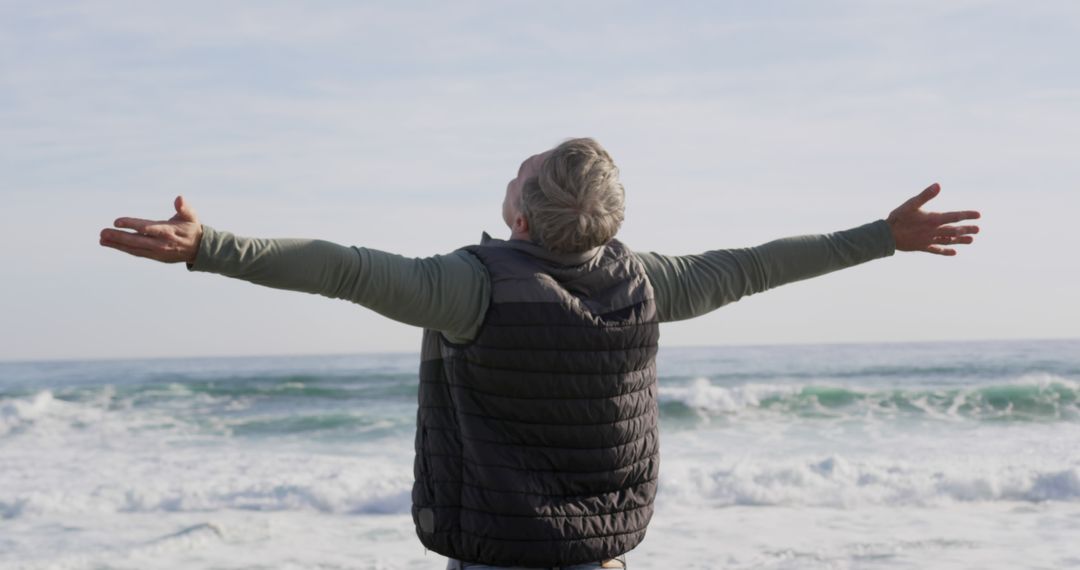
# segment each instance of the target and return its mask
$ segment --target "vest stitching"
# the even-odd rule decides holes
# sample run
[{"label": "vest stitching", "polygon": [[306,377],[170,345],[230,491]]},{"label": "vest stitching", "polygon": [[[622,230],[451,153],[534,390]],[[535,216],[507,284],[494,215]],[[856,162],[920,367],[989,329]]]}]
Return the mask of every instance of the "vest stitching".
[{"label": "vest stitching", "polygon": [[457,509],[484,513],[499,517],[518,518],[576,518],[618,514],[628,512],[641,510],[650,508],[653,505],[644,505],[627,509],[594,513],[570,515],[541,515],[507,514],[479,509],[475,509],[459,505],[443,505],[433,508],[440,508]]},{"label": "vest stitching", "polygon": [[426,425],[421,427],[421,451],[420,458],[423,471],[423,475],[425,482],[424,488],[425,494],[425,500],[430,504],[434,504],[435,500],[434,492],[430,485],[431,472],[428,460],[427,447],[427,430],[430,428]]},{"label": "vest stitching", "polygon": [[[637,415],[615,421],[590,423],[568,423],[532,422],[500,418],[493,416],[457,411],[458,414],[500,421],[508,423],[516,423],[530,425],[561,426],[583,426],[608,425],[633,420],[651,414],[650,410]],[[420,405],[419,408],[440,409],[457,409],[451,406],[442,406]]]},{"label": "vest stitching", "polygon": [[643,328],[647,326],[651,326],[654,322],[658,323],[660,321],[642,321],[644,322],[619,324],[599,324],[595,325],[583,324],[563,324],[541,323],[503,324],[494,323],[486,325],[488,327],[502,328],[531,327],[587,328],[593,329],[600,328],[609,328],[636,327]]},{"label": "vest stitching", "polygon": [[[452,370],[461,364],[450,359],[450,361],[444,361],[443,370],[444,378],[449,378],[444,375],[449,372],[452,378],[456,373]],[[444,389],[446,394],[446,398],[450,403],[452,407],[456,408],[453,391],[448,380]],[[457,433],[461,432],[458,416],[453,412],[451,415],[454,425],[458,428],[454,431]],[[460,463],[458,471],[459,478],[464,479],[465,475],[464,471],[465,467],[463,463]],[[458,527],[462,527],[462,512],[458,510]],[[446,339],[440,335],[441,339],[444,340]],[[460,489],[459,491],[459,501],[460,499]],[[440,347],[440,351],[444,350]]]},{"label": "vest stitching", "polygon": [[[560,469],[537,469],[523,468],[501,465],[480,463],[469,459],[461,455],[442,453],[430,453],[430,457],[449,457],[461,460],[462,462],[481,467],[504,469],[536,473],[540,472],[547,473],[582,474],[589,474],[607,472],[624,468],[642,463],[658,455],[658,450],[653,453],[645,457],[621,466],[604,469],[585,471],[579,471]],[[606,492],[611,492],[621,490],[618,488]],[[546,495],[544,496],[563,496],[565,495]],[[457,482],[448,480],[445,482]]]},{"label": "vest stitching", "polygon": [[616,376],[633,373],[652,372],[656,367],[647,363],[644,368],[637,368],[621,372],[599,372],[591,373],[558,371],[529,369],[518,369],[492,366],[481,364],[473,360],[458,356],[452,357],[448,357],[441,359],[445,361],[454,360],[460,360],[472,365],[495,371],[558,375],[563,376],[571,375],[576,376]]},{"label": "vest stitching", "polygon": [[[579,376],[605,376],[617,378],[632,374],[643,375],[646,373],[654,372],[656,368],[654,364],[648,364],[643,368],[638,368],[622,372],[578,372],[570,373],[562,371],[531,370],[496,367],[480,364],[474,361],[461,357],[448,357],[440,359],[443,361],[459,360],[486,370],[502,372],[512,372],[525,374],[546,375],[554,375],[569,379],[574,379]],[[424,381],[427,383],[446,383],[441,380],[439,381]]]},{"label": "vest stitching", "polygon": [[[585,396],[579,397],[575,396],[567,397],[533,397],[509,396],[488,392],[471,387],[462,385],[449,385],[450,388],[459,388],[479,393],[488,396],[511,399],[532,400],[608,400],[614,397],[620,397],[637,393],[648,389],[655,384],[650,381],[645,387],[613,396],[612,395],[591,397]],[[428,384],[435,384],[447,386],[447,382],[433,381],[421,381],[421,383]]]},{"label": "vest stitching", "polygon": [[[631,310],[640,319],[633,323],[627,317],[626,322],[616,326],[643,326],[657,321],[649,319],[647,315],[637,314],[654,312],[656,297],[640,297],[634,296],[625,300],[628,303],[617,307],[602,307],[603,312],[594,312],[586,306],[585,311],[562,317],[580,321],[588,318],[601,319],[606,316]],[[491,307],[527,306],[531,308],[537,305],[552,305],[563,307],[567,304],[567,297],[555,297],[531,301],[523,300],[513,300],[491,301]],[[531,278],[519,280],[525,283],[530,283],[535,281]],[[583,303],[578,296],[571,294],[568,296],[579,300],[579,303]],[[566,323],[566,326],[585,326],[571,323]]]},{"label": "vest stitching", "polygon": [[[642,440],[650,436],[654,430],[649,429],[642,436],[623,443],[612,445],[589,447],[571,447],[563,445],[537,445],[522,443],[513,443],[501,442],[471,437],[459,434],[460,439],[495,445],[531,448],[545,448],[567,450],[592,450],[613,449],[619,447],[624,447]],[[432,430],[457,433],[459,431],[453,429],[430,426],[426,429]]]},{"label": "vest stitching", "polygon": [[[497,489],[455,480],[435,479],[431,480],[432,483],[449,483],[481,489],[486,492],[546,497],[557,497],[566,499],[571,498],[585,497],[586,498],[609,493],[621,491],[649,483],[658,481],[659,477],[636,482],[631,485],[610,490],[600,491],[593,493],[572,495],[558,494],[537,493],[521,491],[510,491]],[[432,506],[428,508],[442,508],[437,506]],[[658,454],[654,454],[647,459],[650,459]]]},{"label": "vest stitching", "polygon": [[[566,348],[562,347],[546,348],[541,348],[531,347],[527,348],[515,347],[498,347],[487,345],[473,344],[471,348],[498,351],[504,351],[517,350],[531,352],[582,352],[597,353],[602,352],[606,353],[623,352],[656,348],[656,344],[651,344],[640,346],[635,346],[613,349],[591,348]],[[462,359],[470,362],[468,359]]]},{"label": "vest stitching", "polygon": [[459,533],[490,540],[509,542],[552,542],[557,543],[576,542],[591,539],[640,533],[646,531],[646,526],[632,531],[605,534],[591,535],[578,538],[538,538],[534,539],[520,538],[504,538],[478,534],[459,528],[447,531],[437,531],[427,534],[440,534]]}]

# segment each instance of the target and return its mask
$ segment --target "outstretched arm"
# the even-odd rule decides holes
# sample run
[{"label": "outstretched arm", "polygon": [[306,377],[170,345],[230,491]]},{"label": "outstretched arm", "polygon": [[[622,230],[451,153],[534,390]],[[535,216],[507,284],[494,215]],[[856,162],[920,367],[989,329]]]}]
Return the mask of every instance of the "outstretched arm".
[{"label": "outstretched arm", "polygon": [[789,283],[813,277],[890,255],[897,251],[924,251],[941,255],[955,255],[956,251],[948,246],[971,243],[979,227],[948,225],[960,221],[979,218],[979,212],[967,211],[939,213],[923,212],[920,208],[940,192],[940,185],[934,184],[892,211],[887,218],[855,228],[830,234],[797,236],[772,241],[756,247],[708,251],[699,255],[669,256],[652,253],[637,253],[654,288],[659,316],[663,322],[693,318],[749,295]]},{"label": "outstretched arm", "polygon": [[169,263],[185,261],[190,270],[211,272],[275,288],[311,293],[358,303],[394,320],[443,332],[450,340],[459,342],[471,338],[482,320],[489,286],[483,266],[471,255],[461,252],[422,258],[409,258],[369,248],[347,247],[323,240],[244,238],[200,224],[191,208],[179,196],[175,203],[177,214],[165,222],[131,218],[118,218],[114,224],[118,229],[104,229],[101,234],[101,244],[134,255]]}]

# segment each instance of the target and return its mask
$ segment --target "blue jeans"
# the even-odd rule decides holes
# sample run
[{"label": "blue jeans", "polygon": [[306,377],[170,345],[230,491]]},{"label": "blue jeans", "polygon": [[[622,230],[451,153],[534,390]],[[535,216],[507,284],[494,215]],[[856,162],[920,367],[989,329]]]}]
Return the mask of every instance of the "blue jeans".
[{"label": "blue jeans", "polygon": [[[493,566],[469,562],[463,562],[453,558],[449,558],[446,570],[557,570],[590,570],[602,568],[602,562],[594,562],[564,566],[558,566],[539,568],[531,568],[516,566],[512,567],[498,566]],[[622,568],[627,568],[625,554],[619,556],[614,559],[622,563]],[[618,562],[614,562],[609,565],[609,567],[619,568]]]}]

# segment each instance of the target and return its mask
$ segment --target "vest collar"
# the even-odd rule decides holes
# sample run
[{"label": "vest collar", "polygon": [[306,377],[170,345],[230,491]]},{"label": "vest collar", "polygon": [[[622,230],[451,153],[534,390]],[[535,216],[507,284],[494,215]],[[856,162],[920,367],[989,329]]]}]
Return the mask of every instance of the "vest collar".
[{"label": "vest collar", "polygon": [[484,246],[507,247],[521,251],[537,258],[564,266],[574,266],[586,263],[594,259],[603,250],[603,246],[598,246],[583,252],[569,253],[552,252],[534,242],[514,239],[510,240],[493,239],[487,232],[483,232],[479,244]]}]

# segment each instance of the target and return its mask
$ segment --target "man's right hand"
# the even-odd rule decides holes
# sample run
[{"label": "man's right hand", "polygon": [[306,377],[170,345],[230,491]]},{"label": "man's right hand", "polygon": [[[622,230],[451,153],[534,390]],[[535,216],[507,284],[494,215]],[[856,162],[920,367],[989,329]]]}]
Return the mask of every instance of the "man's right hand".
[{"label": "man's right hand", "polygon": [[193,209],[187,204],[182,196],[178,196],[174,202],[176,214],[167,221],[157,221],[126,217],[116,219],[114,223],[115,228],[129,229],[134,231],[122,231],[118,229],[107,228],[102,230],[100,236],[100,244],[140,257],[148,258],[167,263],[194,263],[199,247],[202,235],[202,228]]}]

